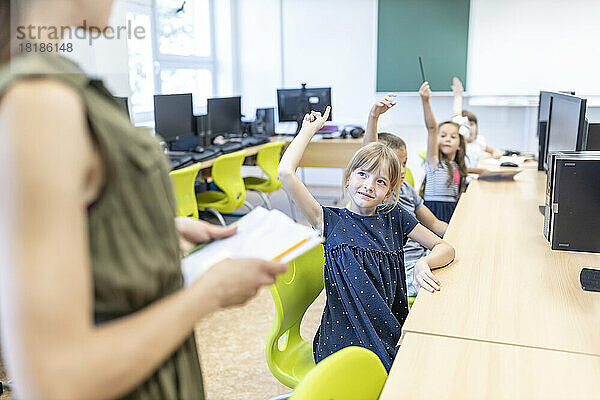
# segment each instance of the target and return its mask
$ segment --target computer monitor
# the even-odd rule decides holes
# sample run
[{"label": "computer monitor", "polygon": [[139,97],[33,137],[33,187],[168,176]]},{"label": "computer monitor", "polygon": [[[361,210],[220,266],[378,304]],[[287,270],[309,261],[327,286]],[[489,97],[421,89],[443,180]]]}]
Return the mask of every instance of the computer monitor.
[{"label": "computer monitor", "polygon": [[545,168],[547,171],[547,153],[553,151],[585,150],[586,140],[586,125],[585,121],[586,107],[586,99],[571,95],[559,93],[553,93],[550,110],[547,147]]},{"label": "computer monitor", "polygon": [[547,140],[548,124],[552,99],[552,92],[544,91],[540,91],[537,124],[537,132],[539,141],[538,148],[538,170],[544,170],[545,161],[547,152]]},{"label": "computer monitor", "polygon": [[[297,89],[277,89],[278,111],[279,122],[298,122],[297,132],[299,132],[304,115],[312,111],[316,111],[324,113],[327,106],[331,106],[331,88],[309,88],[303,83],[301,88]],[[328,121],[332,121],[332,113],[329,114]]]},{"label": "computer monitor", "polygon": [[241,97],[214,98],[208,99],[207,109],[208,121],[208,125],[212,135],[215,136],[230,133],[241,134],[242,130],[241,115]]},{"label": "computer monitor", "polygon": [[600,151],[600,123],[589,123],[588,128],[587,141],[586,150],[591,151]]},{"label": "computer monitor", "polygon": [[171,143],[185,137],[194,136],[192,102],[192,93],[185,94],[159,95],[154,95],[155,129],[156,133],[162,137],[167,143]]}]

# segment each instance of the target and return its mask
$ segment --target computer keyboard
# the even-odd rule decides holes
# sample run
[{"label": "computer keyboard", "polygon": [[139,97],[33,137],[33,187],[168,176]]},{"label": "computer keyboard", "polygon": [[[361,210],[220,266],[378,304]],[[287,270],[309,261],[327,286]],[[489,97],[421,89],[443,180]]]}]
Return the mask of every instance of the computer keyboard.
[{"label": "computer keyboard", "polygon": [[172,170],[173,169],[177,169],[182,168],[188,165],[192,162],[193,159],[191,155],[187,154],[168,154],[170,161]]},{"label": "computer keyboard", "polygon": [[582,268],[580,275],[580,282],[583,290],[589,291],[600,292],[600,270],[591,268]]},{"label": "computer keyboard", "polygon": [[269,138],[265,136],[251,136],[243,139],[242,140],[242,144],[247,147],[250,146],[256,146],[262,144],[268,143],[269,142]]},{"label": "computer keyboard", "polygon": [[199,162],[208,160],[219,156],[222,152],[218,147],[214,146],[210,146],[206,148],[196,148],[194,152],[191,154],[194,161]]},{"label": "computer keyboard", "polygon": [[245,146],[240,142],[228,142],[224,144],[219,146],[220,150],[225,154],[237,151],[243,149]]}]

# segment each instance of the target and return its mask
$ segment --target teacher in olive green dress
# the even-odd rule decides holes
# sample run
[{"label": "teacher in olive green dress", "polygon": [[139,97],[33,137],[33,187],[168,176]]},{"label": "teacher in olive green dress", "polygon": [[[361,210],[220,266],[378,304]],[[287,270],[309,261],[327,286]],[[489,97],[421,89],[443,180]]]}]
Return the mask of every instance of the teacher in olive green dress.
[{"label": "teacher in olive green dress", "polygon": [[[175,218],[175,206],[165,158],[156,141],[147,132],[134,128],[101,82],[89,79],[75,64],[55,52],[32,51],[28,53],[9,45],[8,36],[16,34],[15,24],[9,29],[10,0],[0,0],[0,144],[0,318],[2,350],[19,399],[102,399],[119,398],[142,399],[204,399],[204,390],[192,328],[199,320],[218,309],[246,302],[263,286],[274,283],[276,275],[285,271],[285,265],[252,259],[225,260],[213,267],[188,288],[182,288],[180,257],[200,242],[232,235],[236,228],[224,228],[187,218]],[[23,26],[90,26],[107,26],[113,0],[20,0],[13,3]],[[57,46],[60,40],[45,32],[38,42]]]}]

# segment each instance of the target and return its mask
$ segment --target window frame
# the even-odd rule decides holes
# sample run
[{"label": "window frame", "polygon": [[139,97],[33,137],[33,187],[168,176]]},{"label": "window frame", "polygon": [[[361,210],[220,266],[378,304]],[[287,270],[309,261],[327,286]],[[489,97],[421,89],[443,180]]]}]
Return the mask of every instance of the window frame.
[{"label": "window frame", "polygon": [[[208,70],[211,74],[211,88],[212,92],[206,97],[214,97],[218,91],[218,62],[216,46],[215,9],[215,0],[208,0],[209,14],[209,31],[211,48],[211,52],[210,56],[184,56],[169,54],[164,54],[160,52],[158,32],[157,28],[159,21],[157,0],[127,0],[126,7],[126,13],[142,13],[150,16],[151,31],[152,61],[152,65],[154,81],[154,94],[163,94],[161,73],[163,69],[177,69]],[[151,111],[132,113],[132,118],[138,125],[144,125],[153,124],[154,120],[154,110]],[[206,104],[198,104],[194,103],[194,109],[206,112]],[[131,81],[129,85],[131,91]]]},{"label": "window frame", "polygon": [[159,23],[159,16],[157,10],[157,0],[152,0],[152,8],[153,22],[152,26],[153,34],[153,52],[155,67],[155,91],[162,94],[162,84],[161,73],[162,69],[206,69],[211,71],[212,81],[212,92],[217,94],[217,83],[216,74],[218,69],[217,64],[216,52],[215,7],[214,0],[208,0],[209,14],[209,31],[211,46],[211,56],[184,56],[160,53],[158,33],[157,27]]}]

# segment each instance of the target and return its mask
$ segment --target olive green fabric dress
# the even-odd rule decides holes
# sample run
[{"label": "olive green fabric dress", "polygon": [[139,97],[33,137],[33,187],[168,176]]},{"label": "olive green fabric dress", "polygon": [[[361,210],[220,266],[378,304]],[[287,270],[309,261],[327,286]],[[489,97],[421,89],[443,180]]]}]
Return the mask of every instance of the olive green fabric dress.
[{"label": "olive green fabric dress", "polygon": [[[88,79],[75,64],[60,56],[49,54],[36,54],[12,60],[12,69],[6,64],[0,71],[0,97],[16,80],[40,77],[56,79],[75,88],[81,95],[86,107],[87,116],[92,135],[102,155],[105,172],[105,184],[97,200],[88,210],[89,247],[94,287],[94,317],[98,324],[133,313],[180,289],[183,283],[177,233],[174,225],[175,202],[168,173],[167,161],[156,140],[146,130],[133,127],[126,115],[101,82]],[[202,377],[194,337],[191,333],[183,344],[144,382],[123,398],[130,399],[204,399]],[[57,157],[61,145],[57,138]],[[158,321],[155,329],[164,329]],[[67,112],[63,117],[70,118]]]}]

